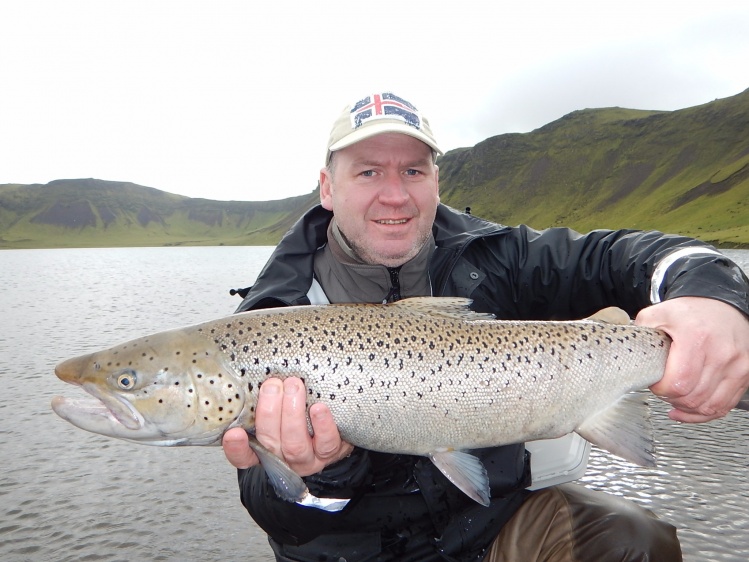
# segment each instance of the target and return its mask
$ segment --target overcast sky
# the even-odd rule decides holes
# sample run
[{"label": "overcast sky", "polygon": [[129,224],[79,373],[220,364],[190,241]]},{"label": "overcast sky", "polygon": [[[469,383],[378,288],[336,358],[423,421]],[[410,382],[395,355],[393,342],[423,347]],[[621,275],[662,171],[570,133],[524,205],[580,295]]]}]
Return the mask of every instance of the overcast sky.
[{"label": "overcast sky", "polygon": [[229,200],[267,200],[309,193],[315,188],[331,123],[346,104],[376,91],[390,90],[412,102],[428,118],[443,149],[473,145],[490,136],[511,132],[528,132],[577,109],[616,106],[641,109],[675,110],[738,94],[749,87],[749,0],[659,1],[470,0],[363,3],[348,0],[310,1],[11,0],[0,3],[0,183],[46,183],[54,179],[87,177],[132,182],[187,196]]}]

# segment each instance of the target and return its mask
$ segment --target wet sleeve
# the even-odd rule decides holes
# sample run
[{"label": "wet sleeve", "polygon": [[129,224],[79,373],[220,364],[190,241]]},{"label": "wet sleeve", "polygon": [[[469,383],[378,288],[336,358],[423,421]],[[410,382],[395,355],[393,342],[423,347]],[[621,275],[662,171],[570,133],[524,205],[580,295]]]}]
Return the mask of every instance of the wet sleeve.
[{"label": "wet sleeve", "polygon": [[565,318],[583,317],[607,306],[617,305],[633,316],[641,309],[662,300],[684,296],[697,296],[719,299],[749,314],[749,280],[737,265],[709,245],[690,238],[653,231],[599,230],[583,235],[567,229],[552,229],[538,231],[525,227],[518,227],[514,241],[507,250],[510,270],[514,271],[513,292],[523,315],[536,318],[542,314]]}]

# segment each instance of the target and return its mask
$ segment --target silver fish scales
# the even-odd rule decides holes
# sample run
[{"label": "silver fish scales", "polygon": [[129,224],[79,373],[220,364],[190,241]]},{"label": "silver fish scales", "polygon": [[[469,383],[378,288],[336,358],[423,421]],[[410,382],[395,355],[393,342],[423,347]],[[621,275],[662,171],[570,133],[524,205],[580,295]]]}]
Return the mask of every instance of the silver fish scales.
[{"label": "silver fish scales", "polygon": [[[53,402],[54,411],[75,425],[97,433],[155,445],[217,445],[226,429],[240,425],[252,433],[259,387],[267,377],[300,376],[306,383],[309,404],[322,401],[330,407],[344,439],[355,445],[378,451],[428,456],[459,488],[481,503],[488,503],[488,481],[479,460],[464,450],[561,436],[574,430],[604,448],[640,464],[653,464],[652,445],[644,400],[631,392],[652,385],[662,377],[671,340],[659,331],[630,325],[626,316],[615,323],[586,320],[574,322],[500,321],[469,311],[467,298],[425,298],[408,299],[387,305],[338,305],[295,307],[255,311],[150,336],[61,363],[55,371],[60,379],[80,385],[98,400],[89,404],[58,397]],[[293,500],[304,494],[304,483],[251,437],[251,442],[280,496]]]}]

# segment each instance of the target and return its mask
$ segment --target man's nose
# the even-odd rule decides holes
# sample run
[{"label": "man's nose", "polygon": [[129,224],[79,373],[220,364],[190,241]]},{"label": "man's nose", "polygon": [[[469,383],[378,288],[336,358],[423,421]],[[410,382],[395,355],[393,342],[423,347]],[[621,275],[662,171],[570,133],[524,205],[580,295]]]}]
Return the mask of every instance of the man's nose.
[{"label": "man's nose", "polygon": [[379,193],[379,197],[380,201],[387,204],[396,205],[401,204],[410,197],[404,181],[399,174],[392,174],[385,177]]}]

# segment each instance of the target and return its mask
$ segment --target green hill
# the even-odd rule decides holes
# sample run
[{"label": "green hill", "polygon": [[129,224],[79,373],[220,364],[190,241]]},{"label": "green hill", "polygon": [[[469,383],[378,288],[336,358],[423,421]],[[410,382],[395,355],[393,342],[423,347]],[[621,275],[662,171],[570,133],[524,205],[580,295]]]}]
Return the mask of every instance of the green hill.
[{"label": "green hill", "polygon": [[596,228],[630,227],[683,233],[726,246],[749,246],[749,94],[748,90],[737,96],[674,112],[637,111],[616,108],[579,110],[530,133],[505,135],[490,138],[470,149],[452,151],[439,160],[442,201],[457,208],[471,207],[475,214],[506,224],[526,223],[538,228],[563,225],[586,231]]},{"label": "green hill", "polygon": [[57,180],[44,185],[0,185],[0,248],[148,246],[175,245],[274,245],[303,210],[310,207],[319,199],[316,193],[277,201],[260,202],[220,201],[185,197],[130,183],[87,179]]},{"label": "green hill", "polygon": [[[740,95],[673,112],[631,110],[619,108],[578,110],[530,133],[498,135],[469,148],[452,150],[439,159],[442,202],[457,208],[471,207],[473,213],[509,225],[524,223],[539,228],[564,225],[585,231],[595,228],[633,227],[683,233],[727,247],[749,247],[749,89]],[[225,245],[275,244],[296,218],[318,200],[317,192],[284,200],[264,202],[226,202],[184,197],[130,183],[85,179],[53,181],[45,185],[0,184],[0,248],[185,245]]]}]

